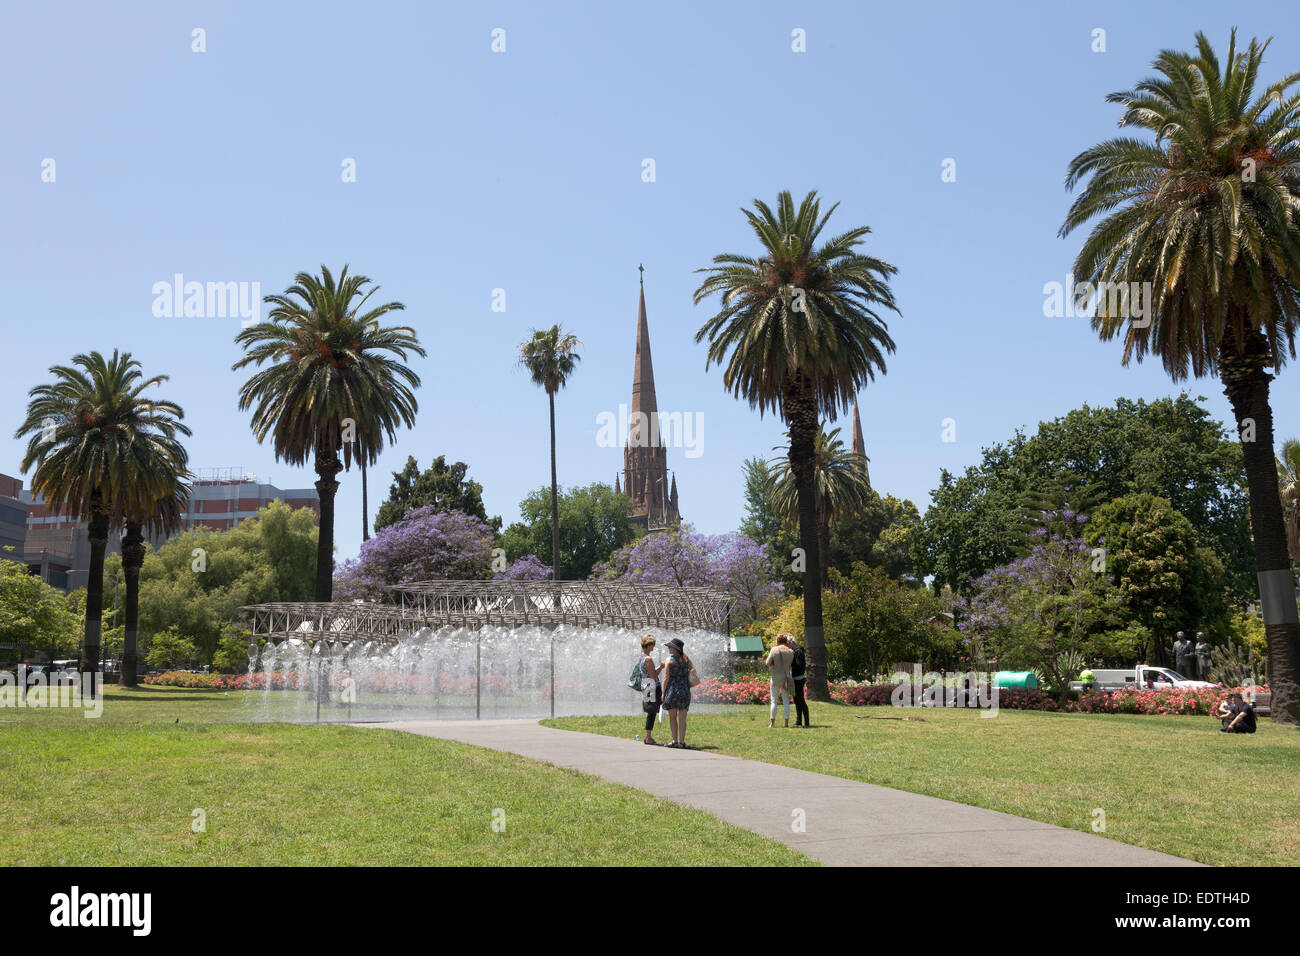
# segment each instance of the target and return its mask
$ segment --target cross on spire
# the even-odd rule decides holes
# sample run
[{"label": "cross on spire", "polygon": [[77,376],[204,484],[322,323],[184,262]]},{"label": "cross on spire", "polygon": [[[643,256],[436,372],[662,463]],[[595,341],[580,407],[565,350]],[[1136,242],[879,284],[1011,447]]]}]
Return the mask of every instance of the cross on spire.
[{"label": "cross on spire", "polygon": [[640,273],[640,282],[642,289],[644,285],[644,269],[643,264],[639,264],[638,269]]}]

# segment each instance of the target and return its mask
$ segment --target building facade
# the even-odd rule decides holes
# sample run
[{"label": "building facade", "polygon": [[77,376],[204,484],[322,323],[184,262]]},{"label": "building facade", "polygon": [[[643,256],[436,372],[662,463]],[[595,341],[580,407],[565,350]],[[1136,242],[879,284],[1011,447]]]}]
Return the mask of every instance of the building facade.
[{"label": "building facade", "polygon": [[[295,508],[309,508],[319,520],[319,498],[315,489],[282,489],[235,469],[219,469],[200,474],[191,487],[191,495],[182,519],[181,530],[208,528],[215,531],[231,530],[243,519],[254,517],[259,509],[278,499]],[[40,497],[22,488],[18,481],[19,502],[26,508],[25,541],[19,550],[30,571],[52,585],[69,592],[85,586],[91,556],[86,520],[73,516],[49,512]],[[120,553],[121,530],[110,530],[106,553]],[[166,541],[166,536],[155,535],[148,542],[155,549]],[[0,493],[4,491],[5,476],[0,476]],[[4,498],[0,495],[0,519],[3,515]]]}]

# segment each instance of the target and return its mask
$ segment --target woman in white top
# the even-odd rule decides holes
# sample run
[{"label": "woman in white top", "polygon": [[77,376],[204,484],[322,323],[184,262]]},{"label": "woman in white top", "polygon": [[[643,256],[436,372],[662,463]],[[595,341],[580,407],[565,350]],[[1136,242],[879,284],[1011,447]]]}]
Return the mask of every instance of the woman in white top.
[{"label": "woman in white top", "polygon": [[783,696],[785,727],[789,727],[790,704],[794,693],[794,684],[791,668],[795,653],[788,645],[788,637],[783,634],[778,636],[776,644],[765,658],[765,663],[772,670],[770,688],[770,714],[769,729],[774,728],[778,695]]},{"label": "woman in white top", "polygon": [[652,735],[653,726],[662,701],[662,689],[660,679],[662,665],[656,666],[653,657],[656,640],[652,635],[647,633],[640,640],[643,657],[641,662],[643,711],[645,711],[645,730],[644,743],[648,745],[658,745]]}]

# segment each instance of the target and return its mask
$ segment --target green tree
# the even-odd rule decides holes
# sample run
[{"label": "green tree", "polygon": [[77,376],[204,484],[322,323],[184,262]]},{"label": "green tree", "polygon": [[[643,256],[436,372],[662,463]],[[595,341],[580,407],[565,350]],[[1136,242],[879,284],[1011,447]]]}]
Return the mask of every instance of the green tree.
[{"label": "green tree", "polygon": [[937,623],[943,608],[939,598],[926,588],[905,585],[895,580],[882,568],[855,562],[847,576],[836,569],[831,572],[831,586],[826,599],[826,629],[831,679],[869,679],[898,662],[909,661],[925,662],[930,668],[946,668],[956,662],[960,639],[955,632]]},{"label": "green tree", "polygon": [[1127,625],[1122,616],[1121,595],[1108,577],[1093,570],[1089,545],[1079,539],[1056,536],[1039,544],[1027,555],[981,576],[963,605],[961,626],[970,657],[978,662],[995,661],[1001,669],[1032,669],[1042,673],[1064,703],[1073,674],[1067,672],[1081,661],[1097,657],[1131,655],[1148,641],[1149,633],[1140,626]]},{"label": "green tree", "polygon": [[1124,603],[1124,616],[1146,627],[1159,646],[1148,651],[1162,650],[1178,630],[1218,633],[1223,629],[1228,610],[1225,598],[1223,565],[1211,550],[1202,546],[1191,523],[1176,511],[1168,500],[1149,494],[1137,494],[1113,500],[1094,511],[1083,529],[1084,538],[1095,548],[1104,548],[1105,573],[1115,584]]},{"label": "green tree", "polygon": [[[822,569],[823,586],[828,583],[831,524],[846,515],[862,513],[873,493],[868,480],[865,458],[847,449],[839,436],[841,430],[837,428],[829,432],[820,427],[816,435],[813,472],[816,508],[819,565]],[[798,488],[787,458],[770,461],[773,479],[771,490],[774,510],[794,522],[798,522]]]},{"label": "green tree", "polygon": [[[556,452],[555,395],[567,382],[581,358],[577,351],[582,344],[573,334],[564,334],[558,323],[547,330],[532,330],[532,337],[519,346],[519,363],[528,371],[533,382],[543,388],[547,394],[549,407],[551,479],[550,497],[551,513],[551,547],[547,550],[550,555],[560,555],[559,517]],[[561,568],[552,562],[552,578],[560,579]]]},{"label": "green tree", "polygon": [[760,411],[780,413],[790,436],[789,461],[797,489],[800,542],[804,558],[804,602],[809,698],[828,701],[827,655],[822,616],[822,574],[820,565],[816,483],[816,439],[823,416],[833,421],[839,410],[847,411],[859,390],[885,370],[885,355],[895,348],[880,310],[898,311],[888,281],[898,270],[885,261],[857,252],[871,229],[859,226],[818,245],[818,238],[837,205],[822,215],[816,192],[809,192],[796,211],[790,192],[780,193],[775,214],[763,201],[754,200],[755,211],[742,210],[761,246],[758,257],[729,254],[715,256],[693,298],[697,304],[717,293],[721,309],[697,331],[696,342],[709,341],[707,364],[724,366],[724,388]]},{"label": "green tree", "polygon": [[156,633],[171,627],[194,639],[201,660],[210,663],[224,629],[238,618],[242,606],[275,601],[310,601],[314,593],[318,530],[311,509],[293,509],[279,500],[259,510],[257,517],[243,520],[236,528],[224,531],[197,528],[180,533],[159,548],[147,554],[140,574],[140,620],[142,633]]},{"label": "green tree", "polygon": [[918,581],[914,561],[915,539],[922,520],[915,504],[907,499],[899,499],[889,495],[883,497],[871,489],[861,509],[839,519],[832,530],[830,541],[830,566],[844,575],[851,575],[853,566],[858,563],[883,569],[890,577],[907,582]]},{"label": "green tree", "polygon": [[1027,534],[1041,522],[1026,522],[1025,510],[1035,499],[1052,498],[1064,506],[1072,496],[1077,509],[1134,493],[1150,492],[1171,501],[1178,512],[1191,521],[1203,543],[1221,556],[1227,570],[1229,588],[1245,602],[1247,589],[1254,587],[1240,447],[1197,401],[1186,395],[1149,402],[1119,398],[1112,407],[1082,407],[1039,425],[1030,437],[1017,431],[1009,441],[984,449],[981,462],[957,477],[944,470],[916,538],[915,552],[919,572],[967,594],[972,580],[1026,552]]},{"label": "green tree", "polygon": [[0,557],[0,644],[11,646],[20,661],[27,660],[29,651],[42,653],[48,661],[53,661],[61,651],[74,652],[79,642],[78,626],[81,619],[62,593],[29,572],[24,563]]},{"label": "green tree", "polygon": [[[74,356],[71,366],[54,366],[49,371],[56,381],[32,388],[26,418],[14,437],[29,437],[21,469],[35,468],[31,483],[33,492],[40,495],[50,513],[75,515],[87,521],[91,554],[88,568],[85,626],[81,671],[96,673],[100,667],[105,549],[110,528],[173,493],[176,469],[184,470],[185,452],[175,436],[189,432],[179,421],[184,412],[172,402],[148,399],[144,393],[167,380],[166,375],[144,379],[140,364],[127,353],[114,352],[110,360],[96,352]],[[139,461],[154,456],[168,466],[141,470]]]},{"label": "green tree", "polygon": [[1300,440],[1294,438],[1283,441],[1277,456],[1277,463],[1279,482],[1279,489],[1282,502],[1289,553],[1293,562],[1300,557]]},{"label": "green tree", "polygon": [[1267,42],[1253,41],[1239,52],[1233,31],[1226,60],[1222,64],[1207,38],[1198,32],[1196,55],[1166,49],[1154,62],[1158,75],[1107,99],[1125,109],[1119,125],[1147,131],[1153,138],[1112,138],[1080,153],[1068,166],[1067,188],[1084,184],[1059,231],[1063,237],[1092,220],[1093,225],[1076,258],[1073,273],[1098,289],[1146,289],[1146,308],[1135,308],[1130,295],[1099,295],[1091,324],[1102,339],[1124,338],[1123,363],[1154,354],[1174,380],[1218,373],[1236,419],[1247,479],[1255,555],[1270,652],[1274,722],[1300,725],[1300,623],[1278,489],[1269,381],[1294,355],[1300,309],[1300,96],[1287,92],[1300,81],[1300,73],[1290,73],[1254,95]]},{"label": "green tree", "polygon": [[214,672],[232,674],[248,672],[249,664],[248,648],[254,641],[250,631],[239,625],[232,623],[223,628],[216,650],[212,658],[211,667]]},{"label": "green tree", "polygon": [[739,532],[766,548],[771,577],[782,582],[787,593],[802,594],[802,573],[793,572],[791,560],[799,541],[796,521],[792,522],[778,513],[773,504],[772,486],[774,482],[773,470],[765,459],[755,457],[746,460],[741,467],[745,490],[745,517],[739,528]]},{"label": "green tree", "polygon": [[410,353],[426,356],[412,328],[380,326],[383,316],[405,308],[398,301],[368,308],[367,303],[379,286],[368,289],[371,279],[342,270],[337,281],[323,264],[320,278],[303,272],[283,294],[265,297],[272,307],[267,320],[241,331],[236,338],[246,355],[232,366],[235,371],[250,365],[260,368],[241,386],[239,410],[253,409],[252,430],[259,443],[271,437],[276,458],[300,466],[314,456],[320,508],[315,600],[328,602],[332,597],[335,501],[338,473],[355,458],[374,465],[386,436],[393,442],[398,425],[413,426],[418,406],[413,390],[421,384],[418,375],[404,364]]},{"label": "green tree", "polygon": [[488,518],[482,499],[482,485],[468,477],[468,465],[462,461],[447,465],[444,455],[434,459],[428,469],[420,471],[416,458],[410,456],[402,470],[394,473],[388,497],[380,506],[374,524],[375,532],[398,522],[410,511],[423,506],[432,506],[438,511],[460,511],[479,518],[499,532],[501,527],[501,517]]},{"label": "green tree", "polygon": [[[608,561],[613,554],[637,536],[637,526],[627,517],[632,503],[626,495],[616,494],[610,485],[594,483],[558,494],[558,509],[560,524],[558,569],[561,577],[570,580],[586,579],[597,563]],[[510,562],[531,554],[553,568],[550,489],[543,487],[528,494],[519,505],[523,520],[507,527],[499,542]]]},{"label": "green tree", "polygon": [[153,635],[146,661],[150,667],[164,669],[182,668],[192,666],[199,660],[199,651],[194,641],[178,632],[176,628],[171,627]]}]

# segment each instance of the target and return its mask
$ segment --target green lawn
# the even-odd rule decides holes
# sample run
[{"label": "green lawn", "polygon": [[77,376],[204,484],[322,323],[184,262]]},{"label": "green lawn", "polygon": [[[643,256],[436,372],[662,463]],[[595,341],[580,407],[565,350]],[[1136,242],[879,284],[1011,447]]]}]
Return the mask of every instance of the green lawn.
[{"label": "green lawn", "polygon": [[[102,718],[86,719],[75,709],[0,709],[0,833],[10,865],[807,865],[815,862],[767,839],[704,814],[578,773],[475,747],[388,730],[250,722],[242,694],[161,688],[109,689]],[[206,832],[192,832],[195,809],[206,814]],[[504,832],[493,831],[494,810],[504,810]]]},{"label": "green lawn", "polygon": [[[1262,720],[1256,735],[1223,735],[1212,718],[1111,715],[1072,715],[1003,710],[995,718],[980,718],[976,712],[812,704],[813,729],[767,729],[767,707],[743,707],[732,713],[691,715],[688,742],[723,753],[874,783],[1010,813],[1091,833],[1094,808],[1105,811],[1106,837],[1207,863],[1221,865],[1300,865],[1300,733]],[[623,737],[631,736],[631,718],[560,718],[545,725]],[[923,720],[874,719],[905,716]]]}]

